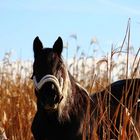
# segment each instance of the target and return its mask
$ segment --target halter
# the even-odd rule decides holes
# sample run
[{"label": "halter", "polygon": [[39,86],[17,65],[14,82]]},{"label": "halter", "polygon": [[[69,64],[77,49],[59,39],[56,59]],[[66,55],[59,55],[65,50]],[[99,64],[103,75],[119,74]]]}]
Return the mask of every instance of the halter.
[{"label": "halter", "polygon": [[64,78],[60,77],[60,83],[59,80],[53,75],[48,74],[43,77],[42,78],[39,82],[37,82],[36,77],[37,76],[33,76],[33,79],[36,90],[39,91],[45,83],[51,82],[54,83],[58,90],[59,95],[63,94],[62,93],[63,83],[63,79]]}]

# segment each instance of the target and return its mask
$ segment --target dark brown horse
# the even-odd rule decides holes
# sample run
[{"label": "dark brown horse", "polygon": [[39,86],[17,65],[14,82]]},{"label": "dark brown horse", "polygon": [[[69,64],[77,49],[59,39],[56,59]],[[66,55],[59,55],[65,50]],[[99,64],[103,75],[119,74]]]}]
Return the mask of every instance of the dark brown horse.
[{"label": "dark brown horse", "polygon": [[104,139],[103,137],[109,138],[116,139],[123,137],[125,137],[121,139],[135,140],[139,140],[140,136],[140,86],[140,79],[129,79],[125,80],[121,80],[113,83],[104,89],[103,91],[92,94],[91,97],[93,101],[92,105],[92,111],[94,108],[94,120],[92,124],[93,128],[94,127],[96,123],[97,128],[96,128],[98,132],[96,133],[99,135],[100,139]]},{"label": "dark brown horse", "polygon": [[61,55],[63,48],[63,43],[61,38],[59,37],[54,44],[52,48],[44,48],[41,42],[38,37],[36,37],[33,44],[34,55],[33,74],[33,79],[35,87],[35,93],[37,97],[37,112],[34,118],[32,125],[32,131],[35,139],[38,140],[82,140],[82,128],[86,112],[88,96],[87,92],[78,84],[70,74],[65,66],[63,61]]},{"label": "dark brown horse", "polygon": [[[39,38],[40,37],[36,37],[33,43],[34,56],[33,73],[33,79],[35,87],[35,92],[37,99],[37,111],[34,118],[32,125],[32,131],[35,139],[38,140],[81,140],[87,137],[89,139],[94,139],[96,132],[98,139],[103,139],[104,133],[104,123],[101,118],[101,114],[106,111],[106,107],[110,106],[110,111],[105,114],[110,116],[109,119],[114,121],[114,115],[119,105],[129,109],[134,110],[138,109],[137,102],[140,92],[140,80],[130,80],[120,81],[111,85],[111,89],[109,86],[106,90],[89,96],[86,90],[79,85],[74,79],[65,66],[61,55],[63,48],[63,43],[61,38],[59,37],[54,44],[52,48],[43,48],[43,45]],[[116,130],[110,134],[112,138],[119,134]],[[123,97],[123,91],[127,91],[124,100]],[[129,107],[130,102],[124,102],[131,99],[132,98],[131,106]],[[99,129],[94,130],[94,126]],[[115,128],[118,128],[117,123]],[[137,87],[133,85],[136,83]],[[119,122],[120,118],[116,121]],[[133,113],[133,111],[129,113]]]}]

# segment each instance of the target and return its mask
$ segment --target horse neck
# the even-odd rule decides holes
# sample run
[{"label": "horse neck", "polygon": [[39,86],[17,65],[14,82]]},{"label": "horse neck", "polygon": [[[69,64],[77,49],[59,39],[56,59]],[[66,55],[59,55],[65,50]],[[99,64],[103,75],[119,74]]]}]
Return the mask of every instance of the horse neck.
[{"label": "horse neck", "polygon": [[[83,114],[84,115],[87,108],[87,105],[88,95],[85,89],[77,83],[73,76],[68,72],[68,76],[69,84],[67,91],[67,96],[63,98],[62,102],[61,103],[59,109],[60,109],[59,112],[60,117],[59,115],[60,120],[68,120],[74,117],[71,116],[73,116],[78,117],[79,120],[81,118],[83,118]],[[79,116],[78,114],[81,114],[79,118]]]},{"label": "horse neck", "polygon": [[86,106],[84,107],[83,107],[85,110],[86,108],[88,104],[88,103],[91,99],[89,95],[89,94],[86,89],[79,84],[70,73],[69,73],[71,84],[72,94],[74,97],[74,106],[76,102],[76,104],[79,104]]}]

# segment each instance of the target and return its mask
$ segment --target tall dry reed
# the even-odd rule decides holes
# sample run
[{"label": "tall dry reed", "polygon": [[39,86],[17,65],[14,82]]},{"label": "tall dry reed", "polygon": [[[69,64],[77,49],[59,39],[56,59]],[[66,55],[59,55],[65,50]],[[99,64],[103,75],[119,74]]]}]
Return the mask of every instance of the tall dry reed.
[{"label": "tall dry reed", "polygon": [[[30,79],[32,72],[31,68],[32,66],[32,62],[24,62],[19,60],[15,61],[16,62],[11,61],[11,53],[6,53],[3,60],[0,63],[0,135],[6,133],[8,140],[29,140],[33,139],[31,132],[31,125],[36,108],[36,99],[34,93],[32,81]],[[97,59],[95,53],[97,54],[99,50],[94,51],[93,47],[93,53],[90,57],[83,53],[79,57],[80,48],[77,44],[76,52],[70,64],[68,57],[68,52],[66,50],[67,61],[68,67],[72,74],[80,83],[83,86],[91,93],[102,90],[107,86],[114,81],[119,79],[132,78],[140,77],[140,60],[139,56],[140,52],[140,47],[135,54],[131,52],[130,41],[130,19],[128,23],[125,36],[123,42],[121,46],[115,47],[112,43],[111,52],[106,54],[99,59]],[[116,117],[120,113],[121,119],[126,120],[126,121],[122,130],[122,135],[117,139],[121,140],[128,139],[125,135],[126,127],[129,117],[124,113],[122,108],[122,112],[115,112]],[[94,140],[98,139],[96,131],[98,126],[95,125],[93,132]],[[110,125],[108,119],[103,121],[105,122],[104,127],[105,128]],[[136,123],[134,119],[133,127],[136,128]],[[108,113],[110,117],[110,109],[108,109]],[[110,131],[106,131],[109,136]],[[68,42],[67,44],[67,49],[68,51]],[[94,41],[90,44],[93,45]],[[140,133],[135,130],[136,133]]]}]

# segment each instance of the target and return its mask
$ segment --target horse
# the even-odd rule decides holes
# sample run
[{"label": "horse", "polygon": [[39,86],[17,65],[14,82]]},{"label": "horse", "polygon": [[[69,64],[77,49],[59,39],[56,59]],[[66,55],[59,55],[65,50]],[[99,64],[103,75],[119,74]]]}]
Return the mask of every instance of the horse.
[{"label": "horse", "polygon": [[61,55],[63,48],[63,42],[61,38],[62,37],[58,37],[53,46],[53,48],[43,48],[43,45],[39,38],[40,37],[35,37],[33,44],[34,57],[33,70],[33,74],[32,78],[34,82],[35,88],[35,94],[37,98],[37,111],[34,118],[31,129],[35,139],[38,140],[59,140],[57,139],[66,140],[82,140],[82,128],[84,124],[87,109],[88,101],[88,95],[87,91],[78,84],[70,73],[65,66]]},{"label": "horse", "polygon": [[[93,101],[92,104],[92,111],[94,108],[94,119],[93,128],[95,125],[95,121],[98,130],[97,134],[100,135],[98,139],[117,139],[122,137],[122,139],[128,139],[139,140],[140,138],[140,81],[139,77],[134,79],[125,79],[117,81],[113,83],[108,86],[103,90],[92,94],[91,97]],[[125,132],[124,136],[121,136],[123,132],[121,131],[125,131]],[[103,129],[104,126],[104,131]]]},{"label": "horse", "polygon": [[[33,44],[34,59],[33,66],[33,73],[32,77],[34,84],[35,90],[35,94],[37,98],[37,111],[34,117],[31,128],[35,140],[59,140],[57,139],[66,140],[72,140],[95,139],[95,134],[97,134],[97,139],[103,139],[104,135],[104,129],[103,121],[100,117],[102,112],[106,112],[106,108],[109,102],[110,109],[109,116],[109,121],[111,120],[113,121],[115,117],[111,114],[115,114],[119,106],[123,106],[123,110],[125,108],[131,109],[128,103],[123,101],[127,101],[123,99],[123,90],[127,91],[125,99],[133,98],[134,99],[130,106],[133,108],[138,109],[137,101],[140,92],[138,87],[140,87],[140,79],[136,79],[137,87],[134,86],[135,80],[127,80],[116,82],[112,84],[104,90],[100,92],[94,93],[91,95],[78,83],[67,69],[65,65],[62,57],[63,45],[63,41],[61,37],[56,40],[52,48],[44,48],[42,43],[38,36],[34,39]],[[114,134],[119,133],[115,131],[110,134],[110,138],[114,138]],[[120,119],[117,120],[116,122],[120,122]],[[135,94],[131,94],[133,90]],[[118,128],[117,123],[115,128]],[[94,130],[95,127],[99,129]]]}]

